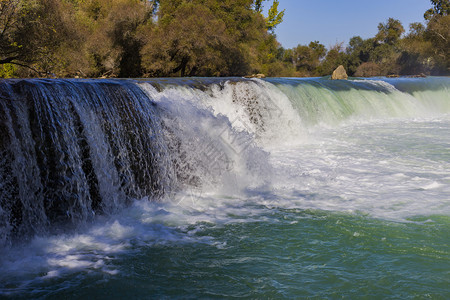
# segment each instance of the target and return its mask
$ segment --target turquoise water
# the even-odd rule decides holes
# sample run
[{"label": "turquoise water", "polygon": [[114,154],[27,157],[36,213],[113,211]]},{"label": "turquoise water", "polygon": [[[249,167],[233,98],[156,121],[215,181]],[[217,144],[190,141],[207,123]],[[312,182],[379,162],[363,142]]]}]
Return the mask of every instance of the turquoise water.
[{"label": "turquoise water", "polygon": [[[145,83],[139,83],[167,114],[178,115],[171,122],[183,130],[184,160],[193,162],[188,170],[203,180],[203,186],[186,187],[156,202],[137,198],[132,205],[115,214],[103,216],[72,231],[48,236],[37,236],[22,244],[1,248],[0,296],[7,298],[91,299],[207,298],[420,299],[450,299],[450,133],[449,79],[438,78],[427,86],[438,85],[428,92],[417,79],[333,84],[314,79],[312,84],[296,79],[257,81],[251,88],[238,82],[205,91],[177,85],[159,92]],[[223,157],[213,156],[200,145],[211,140],[223,142],[233,163],[228,168],[221,165]],[[231,134],[223,135],[223,125],[239,133],[238,137],[252,142],[238,148]],[[260,103],[254,105],[255,94]]]},{"label": "turquoise water", "polygon": [[219,225],[206,222],[194,224],[178,231],[182,234],[197,231],[191,236],[194,241],[167,241],[153,245],[140,245],[131,241],[126,253],[109,255],[109,265],[118,271],[110,275],[93,268],[73,270],[69,274],[41,280],[31,283],[19,294],[20,288],[10,284],[8,290],[17,290],[10,296],[62,298],[111,298],[118,299],[127,297],[146,298],[176,297],[187,298],[229,298],[238,297],[261,298],[339,298],[343,297],[445,299],[449,296],[449,262],[448,235],[450,224],[448,216],[415,217],[412,223],[389,222],[351,214],[296,209],[260,208],[264,211],[257,220]]}]

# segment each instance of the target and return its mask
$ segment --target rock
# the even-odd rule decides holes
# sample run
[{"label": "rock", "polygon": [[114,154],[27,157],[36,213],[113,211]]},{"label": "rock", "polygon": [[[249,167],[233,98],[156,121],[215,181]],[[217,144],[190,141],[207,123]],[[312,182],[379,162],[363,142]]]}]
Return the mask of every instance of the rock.
[{"label": "rock", "polygon": [[409,77],[416,78],[425,78],[428,76],[423,73],[420,74],[414,75],[413,75]]},{"label": "rock", "polygon": [[331,79],[336,80],[343,80],[341,79],[347,80],[348,78],[345,68],[341,65],[334,70],[332,74]]},{"label": "rock", "polygon": [[259,74],[254,74],[247,76],[243,76],[246,78],[264,78],[266,77],[265,74],[261,74],[261,73]]}]

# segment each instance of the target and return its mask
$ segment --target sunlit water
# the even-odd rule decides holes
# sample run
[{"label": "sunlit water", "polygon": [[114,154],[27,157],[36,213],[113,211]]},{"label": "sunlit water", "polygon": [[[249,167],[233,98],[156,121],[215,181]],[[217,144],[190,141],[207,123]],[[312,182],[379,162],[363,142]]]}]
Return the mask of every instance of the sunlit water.
[{"label": "sunlit water", "polygon": [[[348,104],[359,99],[388,101],[386,94],[366,96],[374,91],[350,91],[352,96],[344,106],[319,106],[302,113],[302,107],[316,104],[294,102],[301,93],[294,93],[292,83],[275,87],[277,80],[259,83],[272,86],[265,92],[278,100],[266,104],[265,130],[248,121],[244,112],[235,110],[227,89],[213,90],[208,94],[197,91],[186,92],[186,87],[173,88],[161,93],[148,86],[143,86],[162,107],[185,118],[178,121],[207,124],[206,129],[230,144],[227,154],[234,162],[216,180],[205,178],[203,188],[188,187],[157,202],[138,199],[129,207],[115,214],[102,216],[66,234],[35,237],[28,243],[2,247],[0,261],[0,296],[15,298],[76,298],[119,299],[127,297],[140,298],[228,298],[237,297],[260,298],[388,298],[449,299],[450,293],[450,124],[448,88],[436,103],[417,92],[405,94],[395,90],[404,99],[381,109],[376,104],[357,106]],[[246,138],[249,133],[255,141],[240,148],[223,135],[222,124],[229,124]],[[187,132],[191,137],[197,134],[193,124]],[[176,104],[171,99],[182,102],[182,109]],[[345,95],[338,94],[341,100],[346,102]],[[214,98],[226,99],[214,104]],[[241,164],[251,165],[244,169]]]}]

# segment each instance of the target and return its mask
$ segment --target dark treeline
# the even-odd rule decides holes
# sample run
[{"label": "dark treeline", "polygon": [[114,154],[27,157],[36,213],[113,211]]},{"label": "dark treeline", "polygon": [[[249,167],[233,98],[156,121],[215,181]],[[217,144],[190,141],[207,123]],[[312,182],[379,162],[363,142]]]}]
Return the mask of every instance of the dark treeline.
[{"label": "dark treeline", "polygon": [[431,8],[424,14],[425,22],[411,24],[408,33],[399,21],[391,18],[384,23],[379,23],[377,36],[367,39],[352,37],[346,47],[339,43],[328,49],[317,41],[290,49],[283,49],[275,38],[274,29],[282,20],[285,11],[278,11],[279,0],[266,0],[270,6],[267,17],[263,15],[262,8],[265,0],[0,0],[0,77],[28,77],[45,76],[68,77],[155,77],[178,76],[239,76],[261,73],[271,76],[319,76],[328,75],[339,65],[343,65],[351,76],[370,76],[394,74],[405,75],[419,74],[446,75],[450,73],[449,53],[450,25],[450,0],[431,0]]}]

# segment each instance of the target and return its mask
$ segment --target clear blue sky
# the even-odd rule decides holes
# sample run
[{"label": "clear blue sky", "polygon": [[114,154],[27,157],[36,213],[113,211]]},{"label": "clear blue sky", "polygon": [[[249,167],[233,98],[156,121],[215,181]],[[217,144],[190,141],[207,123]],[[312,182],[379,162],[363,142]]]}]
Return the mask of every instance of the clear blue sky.
[{"label": "clear blue sky", "polygon": [[[308,45],[310,41],[318,40],[328,48],[338,42],[343,42],[347,45],[350,38],[358,35],[365,39],[372,37],[378,32],[377,26],[381,22],[385,22],[390,17],[400,20],[408,33],[409,24],[415,22],[424,22],[423,13],[432,6],[429,0],[279,0],[279,10],[286,9],[283,23],[279,24],[275,30],[278,40],[284,48],[292,48],[300,44]],[[264,5],[265,16],[273,0],[265,0]]]}]

